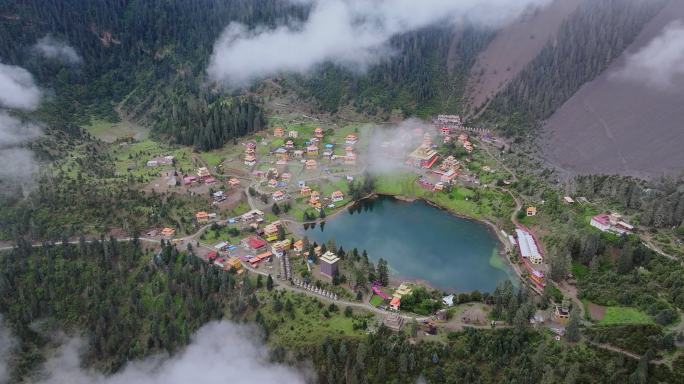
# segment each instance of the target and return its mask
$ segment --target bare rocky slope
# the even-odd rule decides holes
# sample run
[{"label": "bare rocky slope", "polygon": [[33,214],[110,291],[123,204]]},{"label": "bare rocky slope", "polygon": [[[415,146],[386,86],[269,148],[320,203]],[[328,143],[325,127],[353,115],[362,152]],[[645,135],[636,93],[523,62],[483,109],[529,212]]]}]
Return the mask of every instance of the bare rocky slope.
[{"label": "bare rocky slope", "polygon": [[555,0],[554,2],[542,9],[527,15],[498,32],[487,48],[478,55],[476,62],[471,71],[466,92],[466,99],[471,108],[475,109],[483,105],[507,84],[510,80],[514,78],[539,54],[545,45],[554,38],[563,21],[583,2],[588,0]]},{"label": "bare rocky slope", "polygon": [[647,45],[662,32],[663,28],[675,20],[684,20],[684,2],[673,0],[646,25],[632,45],[598,77],[585,85],[555,113],[544,125],[542,143],[544,157],[552,164],[569,175],[607,173],[649,178],[678,173],[684,170],[684,80],[666,89],[659,89],[637,81],[628,81],[615,75],[625,66],[627,58]]}]

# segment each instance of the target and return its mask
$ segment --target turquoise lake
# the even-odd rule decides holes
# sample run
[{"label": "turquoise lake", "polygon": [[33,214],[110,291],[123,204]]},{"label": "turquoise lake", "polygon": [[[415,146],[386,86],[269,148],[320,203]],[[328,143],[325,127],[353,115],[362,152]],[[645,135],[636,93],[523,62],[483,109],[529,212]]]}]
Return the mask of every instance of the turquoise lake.
[{"label": "turquoise lake", "polygon": [[499,243],[496,237],[485,224],[457,217],[422,201],[404,202],[388,196],[361,202],[358,206],[328,219],[323,226],[306,229],[304,233],[311,240],[320,244],[332,239],[347,250],[356,248],[361,252],[366,249],[371,260],[376,261],[380,258],[387,260],[393,275],[411,281],[424,281],[436,288],[447,290],[493,292],[498,283],[512,278],[512,270],[499,255]]}]

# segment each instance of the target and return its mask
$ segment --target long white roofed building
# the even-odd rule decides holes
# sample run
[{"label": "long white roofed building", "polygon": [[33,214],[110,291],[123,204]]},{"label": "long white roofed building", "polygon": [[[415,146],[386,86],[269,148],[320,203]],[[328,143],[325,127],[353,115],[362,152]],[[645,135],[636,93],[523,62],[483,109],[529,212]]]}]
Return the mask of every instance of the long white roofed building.
[{"label": "long white roofed building", "polygon": [[528,232],[521,229],[516,229],[517,240],[520,251],[522,257],[527,258],[531,263],[536,264],[541,264],[543,260],[536,243],[532,235]]}]

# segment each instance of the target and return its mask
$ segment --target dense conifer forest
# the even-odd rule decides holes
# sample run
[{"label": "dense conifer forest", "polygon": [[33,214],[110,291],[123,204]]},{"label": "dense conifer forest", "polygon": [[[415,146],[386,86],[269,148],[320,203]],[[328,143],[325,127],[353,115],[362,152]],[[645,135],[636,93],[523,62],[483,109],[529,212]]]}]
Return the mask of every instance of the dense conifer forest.
[{"label": "dense conifer forest", "polygon": [[[48,318],[57,321],[56,327],[67,330],[87,330],[91,341],[86,360],[107,372],[115,371],[130,359],[140,358],[162,350],[172,352],[187,344],[191,333],[209,320],[222,317],[224,305],[235,289],[235,278],[210,266],[191,254],[181,254],[169,245],[156,254],[150,254],[140,241],[118,242],[114,238],[91,242],[81,239],[79,244],[62,246],[55,245],[34,249],[25,243],[0,258],[0,311],[12,325],[22,344],[15,375],[20,377],[28,373],[41,358],[41,349],[47,347],[48,340],[30,327],[35,321]],[[245,284],[242,288],[247,295],[252,288]]]},{"label": "dense conifer forest", "polygon": [[[0,309],[21,341],[21,349],[13,375],[14,379],[25,378],[43,360],[42,353],[51,346],[49,338],[32,325],[35,320],[51,318],[50,329],[89,329],[89,347],[85,361],[107,372],[116,371],[128,360],[147,356],[161,350],[172,352],[188,343],[190,334],[206,322],[226,316],[235,319],[252,318],[260,304],[254,295],[263,285],[208,266],[190,252],[180,252],[168,245],[156,254],[146,251],[140,241],[120,242],[110,238],[87,243],[83,238],[77,245],[48,245],[33,249],[26,243],[0,256]],[[418,331],[417,324],[407,326],[407,333],[394,334],[382,326],[377,332],[361,338],[341,338],[321,340],[320,345],[289,349],[279,346],[272,351],[272,359],[295,364],[312,359],[320,383],[412,383],[420,376],[432,382],[497,383],[501,382],[530,383],[680,382],[683,374],[681,361],[675,362],[672,370],[667,365],[653,365],[648,369],[646,360],[641,362],[626,360],[622,356],[581,344],[573,345],[557,343],[553,339],[529,330],[527,315],[516,316],[527,311],[525,290],[516,290],[509,284],[497,290],[491,298],[500,309],[502,318],[510,317],[514,327],[490,332],[468,330],[449,333],[444,342],[421,342],[412,345],[406,337]],[[278,318],[263,322],[257,310],[257,322],[267,335],[279,325]],[[603,332],[595,336],[599,340],[620,340],[614,335]]]},{"label": "dense conifer forest", "polygon": [[[260,99],[218,92],[206,79],[205,70],[216,39],[231,21],[262,27],[305,18],[308,12],[308,6],[273,0],[245,1],[202,0],[197,2],[176,1],[93,1],[84,5],[78,0],[62,2],[10,2],[0,6],[0,13],[7,16],[0,27],[0,57],[5,62],[24,66],[43,83],[53,88],[60,97],[52,102],[60,113],[85,120],[96,115],[116,121],[120,114],[151,123],[156,132],[182,144],[190,144],[202,149],[216,148],[234,137],[253,132],[266,126]],[[349,103],[364,114],[389,113],[398,108],[408,115],[426,116],[443,111],[458,112],[468,71],[478,53],[493,36],[494,32],[469,26],[457,31],[451,26],[442,26],[408,33],[394,38],[391,44],[395,53],[362,75],[332,64],[321,67],[317,75],[304,77],[290,76],[287,83],[305,98],[309,99],[322,110],[334,112]],[[46,34],[68,41],[83,57],[84,65],[71,67],[36,59],[29,47]]]},{"label": "dense conifer forest", "polygon": [[[207,88],[204,72],[214,42],[227,24],[232,21],[248,23],[273,24],[278,20],[302,14],[305,10],[277,1],[231,1],[203,0],[198,2],[178,1],[60,1],[8,2],[0,6],[0,13],[5,16],[0,26],[0,57],[5,63],[23,66],[37,77],[39,82],[52,88],[59,97],[50,101],[58,117],[84,122],[95,116],[115,121],[119,118],[117,111],[129,117],[148,121],[157,132],[179,143],[193,145],[203,149],[216,148],[232,138],[263,128],[265,119],[258,100],[230,95],[220,95]],[[83,65],[67,66],[39,59],[32,55],[30,47],[46,34],[68,41],[83,58]]]},{"label": "dense conifer forest", "polygon": [[396,51],[395,55],[383,60],[362,76],[334,65],[326,65],[316,75],[303,80],[300,91],[306,97],[312,97],[314,102],[322,109],[333,112],[337,111],[340,106],[350,104],[362,113],[387,115],[396,109],[403,111],[404,115],[426,117],[445,112],[459,113],[463,111],[462,97],[468,73],[477,55],[486,45],[494,35],[494,31],[471,26],[457,28],[449,26],[440,26],[404,34],[393,39],[392,46]]}]

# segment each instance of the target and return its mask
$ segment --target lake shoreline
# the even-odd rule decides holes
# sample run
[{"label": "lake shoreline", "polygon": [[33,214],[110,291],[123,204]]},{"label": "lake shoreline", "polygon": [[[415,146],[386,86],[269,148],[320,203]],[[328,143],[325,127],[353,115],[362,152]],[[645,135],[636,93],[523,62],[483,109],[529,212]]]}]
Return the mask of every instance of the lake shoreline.
[{"label": "lake shoreline", "polygon": [[[413,203],[418,201],[422,201],[427,205],[447,214],[452,217],[467,221],[474,224],[483,226],[489,234],[494,243],[494,249],[490,257],[497,257],[501,264],[489,262],[490,267],[497,269],[505,273],[509,280],[519,279],[507,256],[506,251],[508,249],[506,241],[501,235],[496,225],[488,220],[479,219],[471,217],[441,206],[434,202],[424,198],[378,193],[372,193],[358,200],[353,201],[345,205],[347,211],[353,210],[367,201],[370,202],[385,197],[398,202]],[[478,291],[491,293],[489,289],[485,290],[479,289],[457,289],[441,286],[437,283],[429,283],[426,279],[413,277],[411,278],[405,277],[403,273],[393,270],[390,277],[391,286],[399,285],[399,283],[404,282],[412,283],[422,285],[443,292],[469,292]],[[341,209],[328,217],[332,219],[346,209]],[[308,228],[304,229],[300,226],[297,232],[306,235]],[[317,220],[319,221],[302,224],[322,224],[328,220]]]},{"label": "lake shoreline", "polygon": [[451,209],[442,206],[428,199],[420,197],[409,197],[402,195],[380,194],[375,193],[367,197],[364,198],[355,203],[359,203],[365,200],[371,198],[384,197],[382,196],[394,198],[399,201],[411,203],[418,201],[422,201],[431,206],[446,212],[455,217],[473,222],[484,224],[493,235],[498,239],[499,247],[499,255],[509,263],[511,262],[506,256],[507,245],[506,245],[508,240],[503,237],[500,231],[503,230],[487,219],[474,218]]},{"label": "lake shoreline", "polygon": [[[486,219],[482,219],[474,218],[448,208],[442,206],[428,199],[419,197],[409,197],[401,195],[381,194],[376,193],[371,196],[375,198],[384,196],[393,198],[399,201],[413,203],[411,202],[422,201],[429,205],[458,218],[484,225],[490,233],[497,239],[498,245],[498,253],[499,257],[506,266],[510,268],[511,276],[520,280],[522,278],[515,272],[515,268],[512,261],[508,257],[507,253],[508,247],[507,245],[508,239],[504,238],[503,234],[501,233],[502,229],[497,227],[494,223]],[[432,287],[432,285],[427,285],[431,288],[436,289],[441,289]],[[359,201],[367,199],[365,198]]]}]

